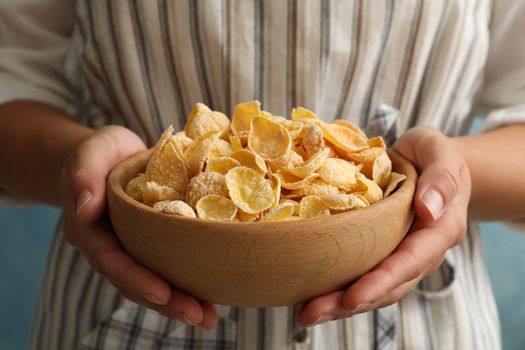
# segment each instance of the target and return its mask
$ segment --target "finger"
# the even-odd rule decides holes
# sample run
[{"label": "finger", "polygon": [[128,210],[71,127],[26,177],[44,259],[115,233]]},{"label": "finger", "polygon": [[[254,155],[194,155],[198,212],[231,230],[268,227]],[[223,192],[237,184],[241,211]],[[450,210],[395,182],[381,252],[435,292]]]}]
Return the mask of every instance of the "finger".
[{"label": "finger", "polygon": [[93,267],[103,276],[129,292],[155,304],[162,305],[168,303],[172,295],[170,286],[160,277],[148,269],[139,264],[128,254],[124,250],[114,235],[109,231],[104,228],[98,227],[94,225],[90,225],[88,231],[79,225],[77,229],[76,242]]},{"label": "finger", "polygon": [[206,330],[210,330],[216,327],[218,322],[218,318],[217,313],[215,307],[211,304],[204,302],[200,301],[200,305],[203,311],[203,315],[201,323],[198,325],[202,328]]},{"label": "finger", "polygon": [[[375,302],[370,304],[363,304],[353,310],[349,310],[341,306],[342,302],[343,292],[336,292],[314,299],[303,308],[296,313],[296,320],[302,327],[309,327],[334,320],[342,319],[351,317],[357,314],[364,313],[391,305],[399,301],[405,295],[415,288],[419,282],[424,277],[421,275],[403,284]],[[432,271],[441,265],[443,259],[439,259],[439,263],[431,268]]]},{"label": "finger", "polygon": [[421,126],[409,130],[406,134],[402,136],[394,146],[396,150],[407,158],[416,165],[420,173],[417,185],[414,202],[416,213],[420,218],[426,221],[435,221],[441,216],[445,208],[453,199],[458,192],[460,177],[460,173],[463,163],[460,157],[449,141],[447,137],[435,129],[428,127]]},{"label": "finger", "polygon": [[203,309],[201,305],[198,300],[178,290],[172,290],[172,294],[171,298],[168,303],[164,306],[160,307],[160,309],[165,309],[169,317],[178,319],[182,316],[182,320],[187,323],[193,326],[199,325],[203,320]]},{"label": "finger", "polygon": [[414,289],[423,277],[424,276],[419,276],[405,283],[393,290],[389,293],[383,297],[376,301],[370,304],[363,304],[360,308],[349,311],[341,310],[339,314],[336,315],[335,319],[347,318],[355,315],[365,313],[391,305],[397,302],[404,296]]},{"label": "finger", "polygon": [[100,130],[80,145],[76,151],[68,159],[66,167],[69,181],[65,192],[71,205],[75,208],[80,221],[85,223],[94,222],[104,210],[106,199],[106,179],[111,169],[123,159],[145,148],[143,142],[131,131],[121,127],[110,126]]},{"label": "finger", "polygon": [[[333,320],[341,319],[387,306],[397,302],[415,287],[424,276],[424,273],[398,287],[389,293],[384,297],[373,303],[367,305],[363,305],[350,311],[342,306],[342,300],[344,292],[340,291],[328,294],[314,299],[307,304],[296,313],[296,321],[304,327],[308,327]],[[435,271],[444,262],[444,257],[440,257],[434,265],[430,266],[427,272]]]},{"label": "finger", "polygon": [[186,324],[193,326],[197,325],[202,316],[202,309],[200,309],[200,304],[195,300],[191,300],[191,297],[185,298],[181,298],[179,294],[176,300],[172,301],[165,305],[159,305],[145,300],[139,296],[135,295],[124,289],[118,288],[120,294],[125,298],[137,304],[142,305],[159,313],[169,318],[175,319]]},{"label": "finger", "polygon": [[343,305],[347,310],[364,309],[368,305],[376,302],[399,286],[424,274],[432,267],[441,260],[445,250],[458,243],[458,237],[462,236],[465,226],[459,223],[459,214],[453,213],[456,206],[452,206],[439,221],[407,235],[395,251],[378,265],[375,269],[359,278],[345,293],[343,297]]},{"label": "finger", "polygon": [[442,257],[437,259],[425,272],[413,279],[409,281],[404,283],[398,287],[394,289],[386,295],[375,302],[367,305],[363,304],[359,308],[349,311],[345,309],[342,310],[339,315],[336,315],[335,319],[338,319],[352,316],[356,314],[364,313],[391,305],[397,302],[407,294],[412,291],[423,278],[428,274],[438,269],[442,264],[445,259],[443,255]]},{"label": "finger", "polygon": [[309,327],[318,324],[330,321],[334,318],[338,310],[342,309],[342,304],[341,302],[344,291],[338,291],[321,296],[311,300],[298,310],[295,316],[296,322],[305,327]]}]

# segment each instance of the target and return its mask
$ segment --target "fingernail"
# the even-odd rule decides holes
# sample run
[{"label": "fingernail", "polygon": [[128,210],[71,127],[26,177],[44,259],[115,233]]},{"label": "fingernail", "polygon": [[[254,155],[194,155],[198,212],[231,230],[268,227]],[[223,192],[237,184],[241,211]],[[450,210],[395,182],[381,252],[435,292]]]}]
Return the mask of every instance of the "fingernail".
[{"label": "fingernail", "polygon": [[351,311],[352,314],[355,314],[360,312],[366,309],[366,307],[371,303],[365,302],[360,304],[352,310]]},{"label": "fingernail", "polygon": [[310,327],[327,322],[328,322],[334,319],[334,316],[329,314],[325,314],[321,316],[313,323],[306,326],[309,327]]},{"label": "fingernail", "polygon": [[159,305],[166,305],[166,303],[163,303],[158,300],[154,295],[150,294],[146,294],[145,296],[144,294],[144,298],[150,302]]},{"label": "fingernail", "polygon": [[421,198],[425,205],[432,215],[433,219],[436,220],[440,217],[443,209],[444,204],[444,200],[442,195],[437,190],[433,189],[429,189],[423,194]]},{"label": "fingernail", "polygon": [[177,313],[172,317],[179,321],[187,324],[192,326],[196,326],[197,324],[198,323],[194,323],[189,320],[184,313]]},{"label": "fingernail", "polygon": [[92,193],[86,190],[87,191],[83,191],[79,196],[77,200],[77,215],[78,217],[82,209],[93,197]]}]

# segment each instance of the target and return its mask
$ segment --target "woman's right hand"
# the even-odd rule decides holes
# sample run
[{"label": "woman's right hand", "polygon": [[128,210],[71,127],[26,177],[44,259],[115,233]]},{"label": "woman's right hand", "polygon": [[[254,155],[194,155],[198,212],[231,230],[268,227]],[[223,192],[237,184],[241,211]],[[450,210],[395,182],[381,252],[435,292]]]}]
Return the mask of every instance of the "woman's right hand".
[{"label": "woman's right hand", "polygon": [[118,126],[106,126],[93,133],[88,139],[81,143],[65,162],[60,175],[60,189],[64,212],[63,224],[66,241],[79,249],[97,272],[112,283],[124,297],[138,304],[143,305],[164,315],[192,325],[198,325],[205,329],[212,329],[217,323],[217,316],[214,306],[171,288],[169,284],[152,271],[141,265],[123,249],[112,230],[106,211],[106,179],[113,167],[128,156],[145,149],[145,145],[138,136],[126,128]]}]

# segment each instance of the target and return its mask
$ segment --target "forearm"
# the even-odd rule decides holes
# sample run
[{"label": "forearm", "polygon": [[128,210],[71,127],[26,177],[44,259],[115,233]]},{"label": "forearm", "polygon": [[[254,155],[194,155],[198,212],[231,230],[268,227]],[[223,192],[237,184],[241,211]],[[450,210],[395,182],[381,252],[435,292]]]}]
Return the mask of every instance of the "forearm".
[{"label": "forearm", "polygon": [[525,218],[525,125],[511,125],[486,133],[470,136],[452,138],[453,142],[459,152],[464,158],[471,172],[472,184],[472,190],[469,208],[469,218],[476,220],[517,220]]},{"label": "forearm", "polygon": [[65,159],[76,147],[80,143],[88,137],[94,131],[79,124],[66,115],[63,111],[42,103],[26,101],[19,101],[0,105],[0,187],[10,194],[20,198],[55,205],[59,205],[58,181],[61,168]]}]

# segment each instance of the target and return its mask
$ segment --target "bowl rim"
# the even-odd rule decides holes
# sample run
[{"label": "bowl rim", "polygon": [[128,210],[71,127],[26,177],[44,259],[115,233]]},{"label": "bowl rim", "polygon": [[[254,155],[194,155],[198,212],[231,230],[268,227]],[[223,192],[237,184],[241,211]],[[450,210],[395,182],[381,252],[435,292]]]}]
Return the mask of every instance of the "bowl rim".
[{"label": "bowl rim", "polygon": [[133,165],[143,158],[148,158],[147,155],[153,152],[153,148],[138,152],[128,157],[113,168],[107,180],[107,188],[108,196],[111,191],[120,201],[145,210],[154,215],[162,215],[176,221],[190,223],[211,224],[225,226],[237,225],[278,226],[283,224],[292,225],[301,225],[305,223],[310,223],[325,220],[328,218],[334,219],[343,218],[367,214],[365,212],[374,210],[380,206],[386,205],[397,200],[409,191],[414,191],[418,174],[412,163],[393,149],[386,149],[393,164],[397,164],[405,170],[402,174],[408,176],[395,191],[390,196],[363,208],[358,209],[332,215],[297,220],[279,221],[256,221],[250,222],[219,220],[213,220],[176,215],[161,212],[128,196],[120,182],[121,175],[128,166]]}]

